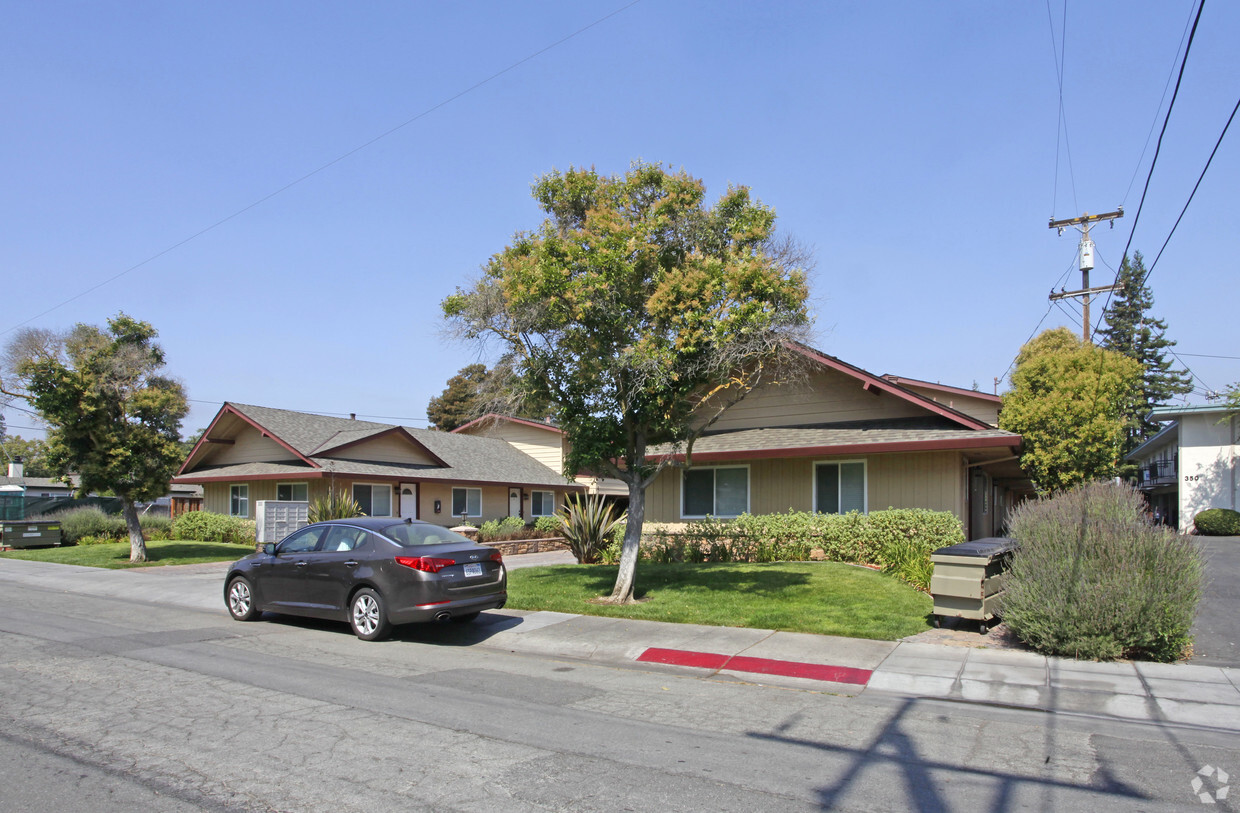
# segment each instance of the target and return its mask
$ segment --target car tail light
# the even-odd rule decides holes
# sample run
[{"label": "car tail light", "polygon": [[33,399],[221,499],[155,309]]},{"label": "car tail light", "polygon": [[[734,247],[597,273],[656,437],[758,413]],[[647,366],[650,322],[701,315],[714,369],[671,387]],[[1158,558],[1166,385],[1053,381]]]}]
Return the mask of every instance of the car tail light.
[{"label": "car tail light", "polygon": [[503,557],[502,552],[496,551],[490,554],[490,560],[501,563],[502,563]]},{"label": "car tail light", "polygon": [[427,557],[409,557],[399,556],[394,559],[399,564],[420,571],[432,573],[437,573],[444,568],[456,564],[454,560],[450,559]]}]

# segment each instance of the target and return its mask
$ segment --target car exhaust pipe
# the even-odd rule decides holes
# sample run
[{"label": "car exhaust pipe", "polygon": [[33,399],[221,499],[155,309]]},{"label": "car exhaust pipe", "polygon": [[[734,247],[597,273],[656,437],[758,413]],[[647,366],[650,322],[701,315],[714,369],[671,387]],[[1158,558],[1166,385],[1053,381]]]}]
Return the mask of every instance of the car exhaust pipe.
[{"label": "car exhaust pipe", "polygon": [[439,622],[447,622],[451,619],[451,615],[448,611],[443,611],[435,615],[435,620]]}]

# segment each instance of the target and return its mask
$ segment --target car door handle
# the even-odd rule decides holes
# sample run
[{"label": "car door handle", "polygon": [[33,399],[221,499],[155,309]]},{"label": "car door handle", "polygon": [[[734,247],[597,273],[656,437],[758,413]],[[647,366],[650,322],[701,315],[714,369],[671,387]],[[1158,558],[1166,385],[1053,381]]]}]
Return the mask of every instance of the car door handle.
[{"label": "car door handle", "polygon": [[346,567],[353,567],[358,566],[359,562],[354,560],[350,560],[343,563]]}]

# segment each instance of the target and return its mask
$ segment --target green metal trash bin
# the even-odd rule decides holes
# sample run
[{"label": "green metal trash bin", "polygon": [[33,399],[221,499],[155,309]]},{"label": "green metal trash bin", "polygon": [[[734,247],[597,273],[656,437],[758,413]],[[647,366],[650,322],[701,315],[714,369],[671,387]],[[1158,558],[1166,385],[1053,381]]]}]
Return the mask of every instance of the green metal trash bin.
[{"label": "green metal trash bin", "polygon": [[0,525],[0,544],[13,548],[23,548],[61,546],[62,542],[61,525],[59,521],[24,521],[7,521]]},{"label": "green metal trash bin", "polygon": [[935,627],[939,625],[941,617],[965,618],[979,621],[982,634],[986,633],[991,621],[998,616],[1011,556],[1016,546],[1015,539],[994,537],[971,541],[935,550],[930,557],[934,567],[931,583]]}]

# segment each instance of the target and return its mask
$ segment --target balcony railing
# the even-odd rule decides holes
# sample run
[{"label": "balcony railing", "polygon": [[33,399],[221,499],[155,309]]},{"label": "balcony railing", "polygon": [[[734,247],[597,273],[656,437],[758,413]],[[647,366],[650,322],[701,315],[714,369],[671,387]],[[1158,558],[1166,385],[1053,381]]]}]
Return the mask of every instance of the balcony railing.
[{"label": "balcony railing", "polygon": [[1177,468],[1176,461],[1157,461],[1149,465],[1139,468],[1139,487],[1143,489],[1150,489],[1161,486],[1174,485],[1177,481]]}]

